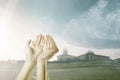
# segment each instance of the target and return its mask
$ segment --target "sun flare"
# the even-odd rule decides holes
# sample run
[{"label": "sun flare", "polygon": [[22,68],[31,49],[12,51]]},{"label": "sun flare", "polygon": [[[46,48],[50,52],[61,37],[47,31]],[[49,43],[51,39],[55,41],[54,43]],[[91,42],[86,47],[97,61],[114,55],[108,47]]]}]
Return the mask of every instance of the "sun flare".
[{"label": "sun flare", "polygon": [[9,12],[5,10],[1,10],[0,13],[1,11],[0,16],[0,55],[4,54],[3,53],[7,55],[7,54],[9,50],[9,47],[8,49],[10,42],[10,16]]}]

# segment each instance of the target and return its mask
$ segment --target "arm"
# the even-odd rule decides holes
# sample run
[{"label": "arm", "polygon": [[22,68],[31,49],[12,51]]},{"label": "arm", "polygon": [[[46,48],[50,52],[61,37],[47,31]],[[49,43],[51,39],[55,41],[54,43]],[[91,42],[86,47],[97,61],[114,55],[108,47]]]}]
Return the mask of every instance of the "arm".
[{"label": "arm", "polygon": [[46,70],[47,62],[50,58],[54,56],[54,54],[58,52],[58,49],[52,37],[48,35],[46,37],[45,48],[42,53],[38,56],[37,61],[37,80],[48,80],[47,73],[47,68]]},{"label": "arm", "polygon": [[48,80],[48,76],[47,67],[47,62],[43,62],[39,61],[37,63],[37,80]]},{"label": "arm", "polygon": [[37,62],[37,80],[46,80],[46,75],[45,77],[46,71],[46,63],[44,62],[39,62],[41,61]]},{"label": "arm", "polygon": [[[30,80],[32,73],[33,70],[35,65],[36,65],[36,60],[38,56],[42,51],[44,45],[44,41],[41,39],[43,39],[42,35],[41,35],[37,37],[36,41],[32,42],[33,41],[29,41],[26,46],[26,51],[27,57],[25,62],[21,70],[16,79],[17,80]],[[40,46],[42,47],[37,47]]]},{"label": "arm", "polygon": [[30,80],[31,77],[30,76],[32,75],[32,71],[34,67],[34,66],[36,63],[37,62],[33,62],[26,60],[19,74],[16,79],[17,80]]}]

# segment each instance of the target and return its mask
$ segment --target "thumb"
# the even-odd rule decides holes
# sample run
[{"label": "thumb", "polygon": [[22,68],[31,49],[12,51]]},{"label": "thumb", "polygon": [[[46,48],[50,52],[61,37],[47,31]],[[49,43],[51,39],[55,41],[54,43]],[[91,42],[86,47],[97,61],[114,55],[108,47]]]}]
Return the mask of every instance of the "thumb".
[{"label": "thumb", "polygon": [[30,47],[31,40],[28,40],[26,44],[26,47]]},{"label": "thumb", "polygon": [[26,44],[26,52],[27,54],[32,53],[33,50],[32,49],[30,46],[31,42],[31,40],[28,40]]}]

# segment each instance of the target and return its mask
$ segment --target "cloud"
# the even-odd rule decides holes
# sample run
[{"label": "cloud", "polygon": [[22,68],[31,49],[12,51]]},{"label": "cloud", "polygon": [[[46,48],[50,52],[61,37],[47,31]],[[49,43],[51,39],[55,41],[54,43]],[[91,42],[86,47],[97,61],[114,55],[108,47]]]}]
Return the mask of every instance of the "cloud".
[{"label": "cloud", "polygon": [[105,0],[99,0],[97,4],[91,7],[89,10],[85,12],[80,14],[77,18],[73,18],[66,24],[64,24],[64,28],[62,32],[63,35],[70,41],[71,41],[80,46],[95,48],[120,48],[120,9],[115,9],[108,13],[105,13],[105,9],[108,8],[108,6],[107,8],[108,2]]},{"label": "cloud", "polygon": [[[14,1],[3,2],[6,6],[3,5],[2,8],[0,4],[0,19],[3,18],[2,21],[6,23],[6,19],[8,23],[9,24],[5,25],[9,32],[9,41],[10,45],[8,46],[9,48],[6,52],[5,54],[0,54],[4,57],[0,59],[8,58],[23,59],[25,58],[24,47],[26,40],[32,38],[33,40],[36,36],[37,35],[41,33],[46,34],[51,34],[55,39],[57,43],[60,50],[60,51],[57,55],[61,54],[63,49],[66,48],[68,49],[69,53],[73,55],[77,55],[77,56],[86,52],[89,50],[92,50],[97,53],[109,56],[109,55],[116,59],[117,56],[120,50],[116,50],[116,48],[120,48],[120,11],[119,9],[115,9],[109,12],[110,13],[105,13],[105,9],[107,8],[108,4],[108,2],[104,0],[100,0],[97,4],[91,7],[87,11],[83,12],[80,13],[78,12],[73,12],[75,13],[70,15],[79,14],[79,16],[74,18],[72,16],[68,15],[67,9],[69,8],[69,12],[71,11],[69,6],[71,6],[72,5],[67,6],[66,11],[62,10],[61,11],[63,15],[65,13],[71,18],[69,22],[68,23],[64,22],[66,24],[61,24],[54,19],[53,16],[46,16],[47,14],[43,15],[45,16],[34,15],[38,17],[34,17],[23,11],[19,11],[20,7],[20,6],[16,4],[19,4],[19,2],[15,2],[18,0],[14,0]],[[58,16],[64,19],[63,16],[60,16],[61,14],[60,12],[59,15],[55,14]],[[95,50],[99,48],[103,49],[101,50]],[[115,48],[110,50],[109,48]],[[7,31],[4,31],[5,34]],[[117,53],[117,54],[114,54],[114,52]],[[4,39],[3,37],[3,41],[4,43]],[[56,10],[59,11],[59,10],[60,9]],[[4,50],[2,49],[1,49],[2,51]],[[2,11],[2,16],[1,14]]]}]

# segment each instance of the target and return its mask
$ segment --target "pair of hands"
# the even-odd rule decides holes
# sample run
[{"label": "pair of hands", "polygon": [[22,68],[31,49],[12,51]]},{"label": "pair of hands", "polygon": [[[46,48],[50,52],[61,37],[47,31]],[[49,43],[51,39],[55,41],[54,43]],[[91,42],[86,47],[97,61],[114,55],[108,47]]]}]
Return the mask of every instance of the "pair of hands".
[{"label": "pair of hands", "polygon": [[49,35],[44,36],[40,34],[41,35],[38,35],[35,41],[33,41],[29,40],[26,45],[26,53],[27,55],[26,60],[21,70],[16,79],[17,80],[30,80],[31,76],[32,76],[32,72],[37,62],[37,79],[35,80],[47,80],[47,74],[46,67],[45,67],[47,63],[47,62],[50,58],[54,56],[54,54],[58,52],[58,50],[57,46],[54,41],[53,38]]},{"label": "pair of hands", "polygon": [[40,34],[41,35],[38,35],[35,41],[33,41],[29,40],[26,45],[27,50],[26,48],[27,60],[28,60],[32,62],[40,61],[41,62],[45,62],[49,60],[57,51],[58,53],[58,49],[56,44],[51,36],[49,35],[44,36]]}]

